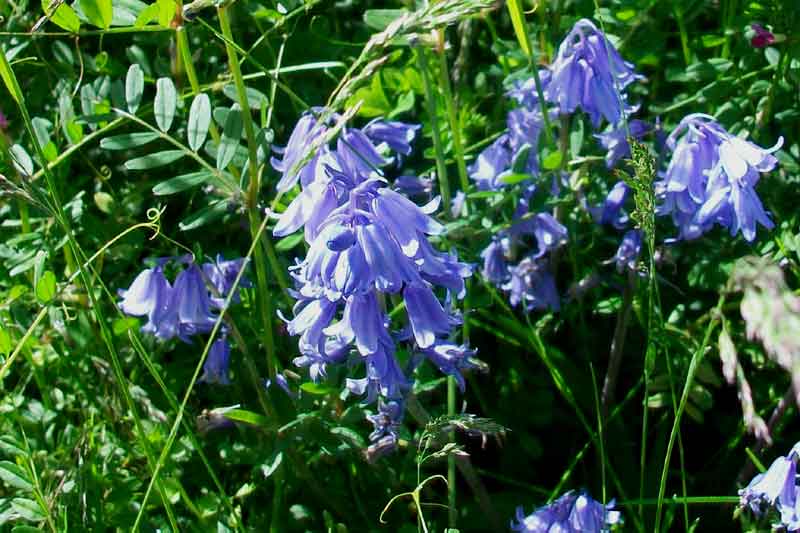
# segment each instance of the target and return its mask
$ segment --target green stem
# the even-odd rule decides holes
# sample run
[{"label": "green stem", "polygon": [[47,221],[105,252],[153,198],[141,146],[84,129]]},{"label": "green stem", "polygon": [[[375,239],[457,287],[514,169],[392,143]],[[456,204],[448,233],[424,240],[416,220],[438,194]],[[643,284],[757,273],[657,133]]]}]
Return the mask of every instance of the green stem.
[{"label": "green stem", "polygon": [[428,115],[431,127],[436,161],[437,177],[439,184],[442,201],[445,210],[449,209],[450,203],[450,191],[445,160],[444,149],[442,144],[441,135],[438,122],[436,98],[430,78],[424,50],[422,47],[417,47],[416,52],[418,67],[422,75],[425,91],[425,97]]},{"label": "green stem", "polygon": [[[242,111],[243,121],[248,148],[249,160],[249,181],[246,197],[246,204],[252,239],[255,246],[255,256],[257,283],[257,292],[263,325],[262,334],[267,356],[268,375],[273,381],[276,375],[278,362],[276,357],[272,316],[273,311],[266,270],[265,252],[277,280],[283,272],[268,235],[259,243],[261,233],[264,227],[259,215],[258,198],[261,187],[257,156],[257,140],[246,90],[239,63],[226,7],[218,7],[220,28],[225,39],[225,45],[229,65]],[[274,479],[273,505],[270,522],[270,533],[279,533],[284,472],[280,466],[273,475]],[[277,85],[277,72],[275,81]]]},{"label": "green stem", "polygon": [[675,5],[674,11],[679,30],[682,50],[686,66],[690,65],[692,60],[691,55],[691,51],[689,45],[687,30],[685,22],[683,9],[676,2]]},{"label": "green stem", "polygon": [[[453,149],[459,175],[461,187],[462,191],[466,192],[469,187],[469,180],[465,161],[463,145],[455,100],[452,91],[450,76],[445,50],[444,35],[444,30],[439,30],[439,81],[443,90],[453,144]],[[445,205],[446,208],[450,206]]]},{"label": "green stem", "polygon": [[702,344],[694,353],[690,363],[681,397],[671,430],[660,480],[655,523],[655,531],[659,532],[663,502],[666,486],[666,481],[672,452],[681,421],[698,368],[704,356],[713,331],[719,321],[719,316],[726,300],[726,293],[723,292],[720,297],[706,329]]}]

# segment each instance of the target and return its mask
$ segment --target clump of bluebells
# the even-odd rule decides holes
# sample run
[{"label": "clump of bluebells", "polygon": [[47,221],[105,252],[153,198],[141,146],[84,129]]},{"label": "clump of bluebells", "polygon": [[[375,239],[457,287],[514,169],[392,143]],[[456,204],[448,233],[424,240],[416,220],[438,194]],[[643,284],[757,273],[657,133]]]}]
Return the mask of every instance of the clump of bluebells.
[{"label": "clump of bluebells", "polygon": [[614,510],[615,504],[613,500],[605,505],[595,500],[585,491],[568,491],[556,500],[535,510],[530,514],[526,516],[522,507],[518,507],[516,511],[516,522],[512,521],[510,530],[522,533],[546,533],[550,532],[569,533],[577,532],[592,533],[600,533],[610,531],[611,527],[622,522],[621,512]]},{"label": "clump of bluebells", "polygon": [[[595,135],[607,152],[606,160],[609,167],[630,154],[627,137],[642,138],[651,128],[641,120],[626,122],[626,117],[637,108],[627,103],[626,87],[643,77],[635,73],[630,63],[625,62],[601,31],[590,20],[582,19],[577,22],[561,44],[553,64],[539,71],[543,101],[538,98],[533,78],[516,83],[508,94],[519,106],[508,113],[506,131],[479,155],[469,169],[471,177],[480,190],[503,190],[508,177],[524,174],[540,179],[523,181],[521,194],[510,227],[497,232],[482,253],[484,278],[506,292],[513,307],[522,304],[526,310],[543,309],[559,310],[560,300],[550,266],[551,252],[567,242],[567,228],[549,212],[531,212],[534,198],[543,181],[540,176],[537,149],[546,113],[549,118],[567,117],[580,109],[588,115],[592,125],[597,129],[604,119],[610,124],[610,131]],[[621,180],[612,189],[602,207],[587,207],[597,223],[623,229],[628,219],[622,208],[631,191]],[[615,258],[618,266],[634,265],[640,249],[640,235],[628,234]],[[557,194],[563,171],[556,170],[550,193]]]},{"label": "clump of bluebells", "polygon": [[[157,259],[154,266],[139,273],[128,289],[118,291],[123,300],[119,303],[120,309],[128,315],[147,318],[147,322],[142,326],[141,331],[165,342],[177,337],[183,342],[192,343],[192,337],[210,332],[219,317],[213,310],[221,310],[233,287],[236,279],[244,265],[244,258],[226,260],[219,254],[215,260],[198,266],[190,256]],[[204,365],[204,372],[200,380],[210,383],[229,384],[228,372],[230,356],[230,348],[227,338],[227,329],[223,324],[220,334],[211,347]],[[185,267],[176,277],[173,285],[167,279],[163,269],[172,261]],[[249,287],[249,281],[243,276],[238,286]],[[239,301],[238,289],[230,298],[235,303]]]},{"label": "clump of bluebells", "polygon": [[[393,188],[383,175],[398,171],[403,156],[411,155],[411,145],[419,126],[376,119],[362,128],[344,127],[335,142],[324,144],[305,161],[310,145],[341,117],[333,113],[328,123],[318,117],[324,110],[317,108],[305,113],[299,120],[279,160],[273,159],[273,168],[283,173],[277,189],[284,193],[299,183],[301,189],[278,219],[273,234],[286,236],[302,228],[309,247],[306,257],[290,269],[296,283],[294,317],[287,321],[289,334],[299,335],[300,356],[293,360],[297,366],[307,367],[314,382],[325,378],[330,365],[359,366],[361,377],[347,379],[346,389],[369,403],[377,402],[377,413],[368,417],[375,427],[367,454],[372,459],[390,451],[396,446],[404,396],[411,385],[410,375],[426,358],[464,387],[461,371],[473,367],[474,351],[450,340],[461,319],[453,303],[465,295],[465,279],[471,275],[471,266],[459,261],[455,254],[436,251],[429,238],[443,234],[445,228],[430,216],[438,209],[438,198],[421,207]],[[406,345],[411,355],[403,365],[397,357],[399,343]],[[404,305],[406,321],[388,311]],[[405,177],[403,184],[423,184],[422,180]]]},{"label": "clump of bluebells", "polygon": [[798,457],[800,457],[800,443],[796,443],[787,455],[778,457],[766,471],[755,476],[747,486],[739,491],[740,501],[740,507],[751,510],[758,518],[770,511],[776,511],[780,521],[772,525],[777,529],[782,527],[789,531],[800,531],[800,500],[798,492],[797,469]]}]

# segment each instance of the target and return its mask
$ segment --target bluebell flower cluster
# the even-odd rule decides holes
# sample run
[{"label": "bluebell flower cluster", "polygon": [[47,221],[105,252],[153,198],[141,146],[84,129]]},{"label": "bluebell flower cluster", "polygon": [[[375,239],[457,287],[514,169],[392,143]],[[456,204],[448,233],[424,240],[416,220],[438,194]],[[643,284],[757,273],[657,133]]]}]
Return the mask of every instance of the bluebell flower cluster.
[{"label": "bluebell flower cluster", "polygon": [[511,526],[512,531],[523,533],[549,533],[553,532],[564,533],[602,533],[610,531],[611,527],[622,522],[621,512],[614,510],[615,504],[613,500],[605,505],[595,500],[585,491],[569,491],[554,501],[537,509],[532,513],[526,516],[522,507],[518,507],[516,511],[516,523],[512,521]]},{"label": "bluebell flower cluster", "polygon": [[781,522],[774,524],[775,529],[782,527],[789,531],[800,531],[800,497],[797,476],[797,465],[800,454],[800,443],[797,443],[786,456],[779,456],[766,471],[755,476],[747,486],[739,491],[741,507],[750,509],[757,516],[761,516],[769,510],[776,510]]},{"label": "bluebell flower cluster", "polygon": [[678,230],[677,240],[695,239],[708,231],[716,224],[726,227],[733,237],[740,232],[749,243],[755,239],[757,223],[770,230],[774,227],[755,190],[761,174],[773,170],[778,162],[772,154],[780,148],[783,141],[782,136],[772,148],[764,149],[727,131],[710,116],[700,113],[687,115],[667,138],[667,146],[673,154],[662,180],[656,183],[656,192],[661,201],[658,211],[659,215],[670,215]]},{"label": "bluebell flower cluster", "polygon": [[543,80],[545,100],[557,105],[560,114],[570,114],[579,108],[589,115],[590,120],[595,128],[599,126],[603,118],[613,125],[620,123],[624,116],[636,109],[627,103],[625,90],[631,83],[644,78],[634,72],[632,65],[622,59],[618,52],[603,33],[590,20],[580,19],[573,27],[559,46],[557,55],[551,67],[551,75]]},{"label": "bluebell flower cluster", "polygon": [[[223,309],[225,300],[231,292],[235,280],[244,265],[244,259],[226,260],[219,254],[215,261],[198,266],[190,257],[177,258],[177,262],[185,264],[185,268],[178,274],[173,285],[165,278],[164,269],[171,258],[158,259],[156,265],[139,273],[128,289],[118,291],[123,300],[119,303],[120,310],[129,315],[148,318],[141,331],[154,336],[161,341],[167,341],[176,337],[189,344],[192,337],[210,332],[218,318],[213,309]],[[204,365],[203,382],[227,384],[230,353],[226,332],[223,326],[220,337],[213,343]],[[249,281],[243,276],[239,283],[241,287],[249,287]],[[232,301],[239,301],[238,289],[231,297]]]},{"label": "bluebell flower cluster", "polygon": [[[297,301],[287,327],[290,334],[299,336],[300,356],[293,361],[300,367],[308,367],[312,380],[325,379],[328,365],[363,362],[365,369],[364,377],[346,380],[348,390],[370,402],[378,401],[379,412],[370,450],[373,456],[389,451],[397,442],[396,428],[402,413],[402,400],[410,385],[409,374],[422,360],[429,359],[444,373],[455,376],[463,387],[461,371],[472,366],[473,351],[448,340],[461,319],[447,302],[465,296],[465,279],[471,275],[471,267],[459,261],[454,253],[442,253],[433,248],[428,237],[442,234],[445,228],[430,216],[438,209],[438,197],[421,207],[396,190],[382,177],[383,169],[411,152],[411,144],[419,126],[376,119],[363,128],[344,127],[334,145],[321,148],[294,176],[284,174],[280,186],[300,184],[300,191],[275,224],[274,235],[284,236],[303,228],[309,248],[306,257],[290,269],[297,285],[292,294]],[[300,118],[280,161],[272,163],[278,171],[291,172],[291,161],[300,161],[309,144],[295,142],[301,134],[309,137],[325,128],[314,123],[314,110]],[[394,328],[385,308],[403,302],[408,323]],[[405,369],[396,358],[396,344],[407,341],[413,354]],[[423,181],[406,177],[403,182],[421,193],[426,189]]]}]

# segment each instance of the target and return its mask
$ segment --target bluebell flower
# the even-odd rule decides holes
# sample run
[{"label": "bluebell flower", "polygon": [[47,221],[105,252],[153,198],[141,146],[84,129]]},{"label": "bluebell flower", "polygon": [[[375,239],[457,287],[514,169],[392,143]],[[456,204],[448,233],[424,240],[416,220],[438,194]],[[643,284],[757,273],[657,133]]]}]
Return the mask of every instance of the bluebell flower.
[{"label": "bluebell flower", "polygon": [[541,113],[538,109],[530,110],[523,108],[518,108],[509,112],[507,116],[508,138],[508,143],[511,155],[515,158],[521,149],[526,145],[531,147],[526,161],[525,161],[522,169],[525,173],[534,175],[538,173],[538,147],[539,139],[543,126],[543,121]]},{"label": "bluebell flower", "polygon": [[556,311],[560,309],[560,300],[552,274],[548,271],[546,263],[531,257],[525,257],[520,262],[509,269],[510,279],[500,287],[509,293],[509,303],[515,307],[521,303],[526,311],[541,309],[549,309]]},{"label": "bluebell flower", "polygon": [[297,394],[293,391],[291,389],[285,375],[281,373],[277,373],[275,376],[274,381],[268,378],[264,380],[264,384],[265,388],[269,390],[275,383],[285,394],[291,398],[296,398]]},{"label": "bluebell flower", "polygon": [[210,348],[203,366],[203,373],[199,380],[206,383],[227,385],[231,382],[228,377],[228,373],[230,360],[230,347],[224,335],[216,339]]},{"label": "bluebell flower", "polygon": [[551,67],[551,79],[544,90],[545,98],[550,102],[558,105],[560,113],[567,114],[574,112],[579,107],[588,114],[594,127],[598,127],[603,117],[611,124],[617,124],[630,109],[626,104],[624,90],[627,86],[642,77],[634,72],[632,65],[622,60],[618,52],[598,28],[588,19],[580,19],[573,27],[559,47],[557,55]]},{"label": "bluebell flower", "polygon": [[419,196],[424,196],[429,197],[433,190],[433,179],[408,175],[401,175],[394,180],[394,188],[400,193],[410,197]]},{"label": "bluebell flower", "polygon": [[462,372],[465,370],[477,369],[481,366],[473,359],[478,350],[472,349],[465,345],[458,345],[445,340],[438,340],[433,344],[426,348],[421,348],[416,352],[415,356],[412,360],[412,366],[417,367],[424,359],[432,362],[443,374],[453,376],[460,389],[464,392],[465,386],[465,381]]},{"label": "bluebell flower", "polygon": [[283,156],[282,159],[272,158],[271,163],[274,169],[283,174],[276,188],[281,193],[291,189],[299,180],[304,185],[312,182],[320,169],[320,165],[324,158],[324,154],[328,152],[327,147],[322,147],[320,151],[312,155],[312,158],[295,173],[290,173],[295,165],[299,163],[306,154],[308,148],[315,139],[324,134],[327,129],[325,125],[318,122],[317,115],[322,112],[324,108],[313,108],[301,116],[290,136],[287,146],[283,148],[273,147],[274,152]]},{"label": "bluebell flower", "polygon": [[613,259],[616,264],[617,271],[621,273],[626,270],[635,271],[638,258],[641,252],[642,242],[642,230],[634,229],[626,232],[618,249]]},{"label": "bluebell flower", "polygon": [[606,158],[606,164],[608,168],[613,168],[619,160],[630,156],[630,147],[627,136],[628,134],[636,140],[642,139],[652,128],[646,122],[636,119],[629,121],[627,131],[624,125],[613,126],[609,131],[595,135],[603,148],[607,150]]},{"label": "bluebell flower", "polygon": [[506,259],[509,252],[508,238],[502,235],[493,236],[491,243],[480,253],[483,260],[482,276],[490,282],[496,285],[500,285],[506,281],[510,275],[508,263]]},{"label": "bluebell flower", "polygon": [[372,462],[390,453],[396,449],[398,438],[398,432],[400,424],[402,420],[404,407],[401,401],[393,400],[385,401],[381,400],[378,404],[378,410],[375,414],[367,415],[367,419],[373,424],[373,430],[369,437],[371,443],[365,453],[368,460]]},{"label": "bluebell flower", "polygon": [[[740,506],[746,507],[759,516],[769,509],[774,508],[780,513],[784,527],[797,522],[797,482],[796,478],[798,457],[800,450],[800,442],[792,448],[787,456],[778,457],[765,472],[755,476],[747,486],[739,491],[740,501]],[[797,525],[792,531],[800,529]]]},{"label": "bluebell flower", "polygon": [[145,269],[135,278],[129,289],[118,291],[123,299],[119,306],[124,313],[134,316],[147,316],[148,322],[140,329],[144,333],[151,334],[162,340],[168,340],[176,336],[178,327],[177,309],[174,303],[174,292],[168,281],[164,275],[162,266],[157,266],[151,269]]},{"label": "bluebell flower", "polygon": [[537,509],[532,513],[526,516],[522,507],[518,507],[516,511],[516,523],[511,522],[511,530],[522,533],[603,533],[609,531],[612,526],[622,522],[621,512],[614,510],[615,504],[613,500],[605,505],[591,498],[587,492],[583,491],[578,492],[569,491],[554,501]]},{"label": "bluebell flower", "polygon": [[417,345],[423,348],[429,348],[434,344],[438,336],[446,336],[451,330],[450,318],[429,286],[422,283],[406,285],[403,295],[409,320]]},{"label": "bluebell flower", "polygon": [[384,143],[393,151],[398,154],[406,156],[410,155],[412,151],[411,145],[422,125],[410,124],[397,121],[387,121],[381,118],[377,118],[368,123],[363,129],[364,134],[372,141],[378,144]]},{"label": "bluebell flower", "polygon": [[509,135],[505,132],[480,153],[476,159],[468,168],[469,177],[474,181],[479,190],[500,190],[504,185],[500,179],[505,171],[510,167],[512,159],[512,154],[509,144]]},{"label": "bluebell flower", "polygon": [[[216,308],[221,309],[240,271],[243,267],[245,262],[245,258],[229,260],[225,260],[221,254],[218,254],[214,262],[206,263],[202,265],[202,271],[208,281],[215,290],[216,294],[210,298],[211,304]],[[247,288],[252,286],[251,282],[244,274],[240,280],[239,287]],[[238,289],[230,301],[233,303],[239,303],[240,298]]]},{"label": "bluebell flower", "polygon": [[656,192],[662,202],[658,209],[658,214],[671,216],[679,230],[678,239],[694,239],[706,232],[716,223],[727,227],[732,236],[740,232],[749,243],[755,239],[757,223],[769,229],[774,227],[754,190],[761,173],[771,171],[777,164],[777,160],[772,154],[782,146],[783,137],[771,149],[763,149],[728,132],[711,117],[703,114],[692,114],[685,117],[667,139],[667,146],[673,153],[663,180],[656,183]]},{"label": "bluebell flower", "polygon": [[218,317],[211,312],[211,300],[201,272],[197,265],[191,262],[176,278],[173,290],[174,304],[178,321],[178,333],[181,339],[187,341],[189,336],[211,331]]},{"label": "bluebell flower", "polygon": [[[535,110],[540,108],[534,77],[532,76],[523,80],[518,80],[513,83],[512,88],[505,93],[517,102],[521,106],[529,110]],[[541,68],[538,73],[543,91],[547,88],[551,80],[551,71],[547,68]]]},{"label": "bluebell flower", "polygon": [[630,196],[631,191],[628,185],[623,181],[618,181],[611,189],[604,200],[602,205],[594,207],[588,207],[587,209],[597,224],[608,224],[618,229],[623,229],[627,223],[629,218],[627,213],[623,209],[624,204]]},{"label": "bluebell flower", "polygon": [[464,215],[464,210],[466,203],[467,196],[464,192],[459,190],[453,197],[451,201],[450,212],[451,216],[456,219]]}]

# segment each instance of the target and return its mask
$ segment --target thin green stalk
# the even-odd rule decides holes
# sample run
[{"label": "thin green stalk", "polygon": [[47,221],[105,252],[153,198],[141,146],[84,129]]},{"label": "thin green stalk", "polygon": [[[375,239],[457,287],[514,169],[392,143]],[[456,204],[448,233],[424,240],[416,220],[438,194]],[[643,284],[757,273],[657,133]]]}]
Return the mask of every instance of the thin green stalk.
[{"label": "thin green stalk", "polygon": [[[681,433],[678,431],[677,440],[678,438],[679,458],[681,471],[682,491],[682,495],[684,498],[688,496],[686,476],[685,473],[685,459]],[[676,394],[673,378],[672,367],[669,356],[665,357],[665,358],[669,381],[671,402],[673,407],[673,412],[677,413]],[[683,507],[685,527],[688,531],[690,527],[688,505],[685,501]]]},{"label": "thin green stalk", "polygon": [[700,364],[704,356],[713,331],[719,321],[720,312],[726,300],[726,293],[722,292],[712,317],[707,326],[703,340],[700,346],[693,355],[688,370],[686,380],[670,434],[660,481],[655,522],[655,531],[659,532],[662,508],[666,486],[666,482],[672,453],[675,441],[693,382]]},{"label": "thin green stalk", "polygon": [[[444,35],[444,29],[438,30],[439,38],[438,48],[439,64],[439,81],[441,85],[446,106],[453,145],[453,151],[457,166],[462,191],[466,192],[469,188],[469,181],[464,154],[464,151],[455,99],[453,95],[445,48]],[[446,203],[445,208],[449,207]]]},{"label": "thin green stalk", "polygon": [[[187,35],[185,26],[179,26],[175,32],[178,51],[179,55],[182,59],[186,75],[193,93],[191,94],[196,95],[202,92],[196,72]],[[216,123],[212,120],[209,125],[209,132],[215,144],[218,145],[221,138]]]},{"label": "thin green stalk", "polygon": [[[256,135],[248,100],[247,94],[238,59],[226,6],[220,6],[218,10],[220,28],[225,39],[225,47],[239,102],[242,108],[242,115],[249,156],[249,184],[246,196],[246,203],[251,234],[255,247],[255,257],[257,281],[257,292],[263,323],[262,333],[266,351],[268,372],[270,379],[274,380],[277,372],[277,363],[275,349],[273,320],[273,310],[265,265],[268,259],[273,270],[274,276],[278,279],[283,271],[268,235],[260,244],[260,237],[265,225],[260,220],[258,199],[261,188],[260,173],[258,168]],[[279,533],[284,473],[284,468],[280,465],[273,475],[274,484],[273,504],[270,522],[270,533]],[[274,83],[278,84],[276,75]],[[265,261],[264,254],[265,250],[267,257]]]},{"label": "thin green stalk", "polygon": [[526,21],[524,12],[520,0],[511,0],[506,2],[513,21],[515,18],[522,27],[521,30],[522,35],[518,35],[522,47],[528,58],[529,67],[533,76],[538,100],[541,110],[545,133],[546,133],[545,139],[548,146],[552,147],[555,143],[555,137],[544,98],[543,87],[539,74],[537,53],[530,35]]},{"label": "thin green stalk", "polygon": [[437,179],[439,183],[442,202],[445,208],[448,209],[450,205],[450,190],[443,146],[438,121],[436,98],[430,78],[425,51],[421,46],[417,46],[416,51],[418,68],[422,75],[425,92],[425,98],[428,116],[431,125],[437,172]]},{"label": "thin green stalk", "polygon": [[[222,34],[225,38],[225,43],[228,60],[242,112],[243,123],[248,147],[248,154],[249,182],[246,194],[246,202],[252,239],[256,239],[256,234],[260,223],[258,209],[258,197],[260,190],[260,178],[257,159],[257,146],[255,130],[250,110],[246,89],[239,65],[236,50],[232,44],[233,39],[227,7],[223,6],[218,8],[219,21]],[[265,265],[264,250],[258,245],[255,255],[257,282],[257,292],[261,317],[263,323],[262,336],[267,355],[268,373],[271,379],[275,377],[276,369],[275,350],[272,319],[272,308]],[[264,248],[271,249],[271,243],[270,239],[265,239]],[[273,270],[278,271],[274,263]]]},{"label": "thin green stalk", "polygon": [[684,59],[686,66],[690,65],[692,60],[691,55],[691,51],[689,46],[688,35],[684,17],[684,13],[682,8],[676,1],[674,4],[674,13],[678,25],[682,50]]}]

